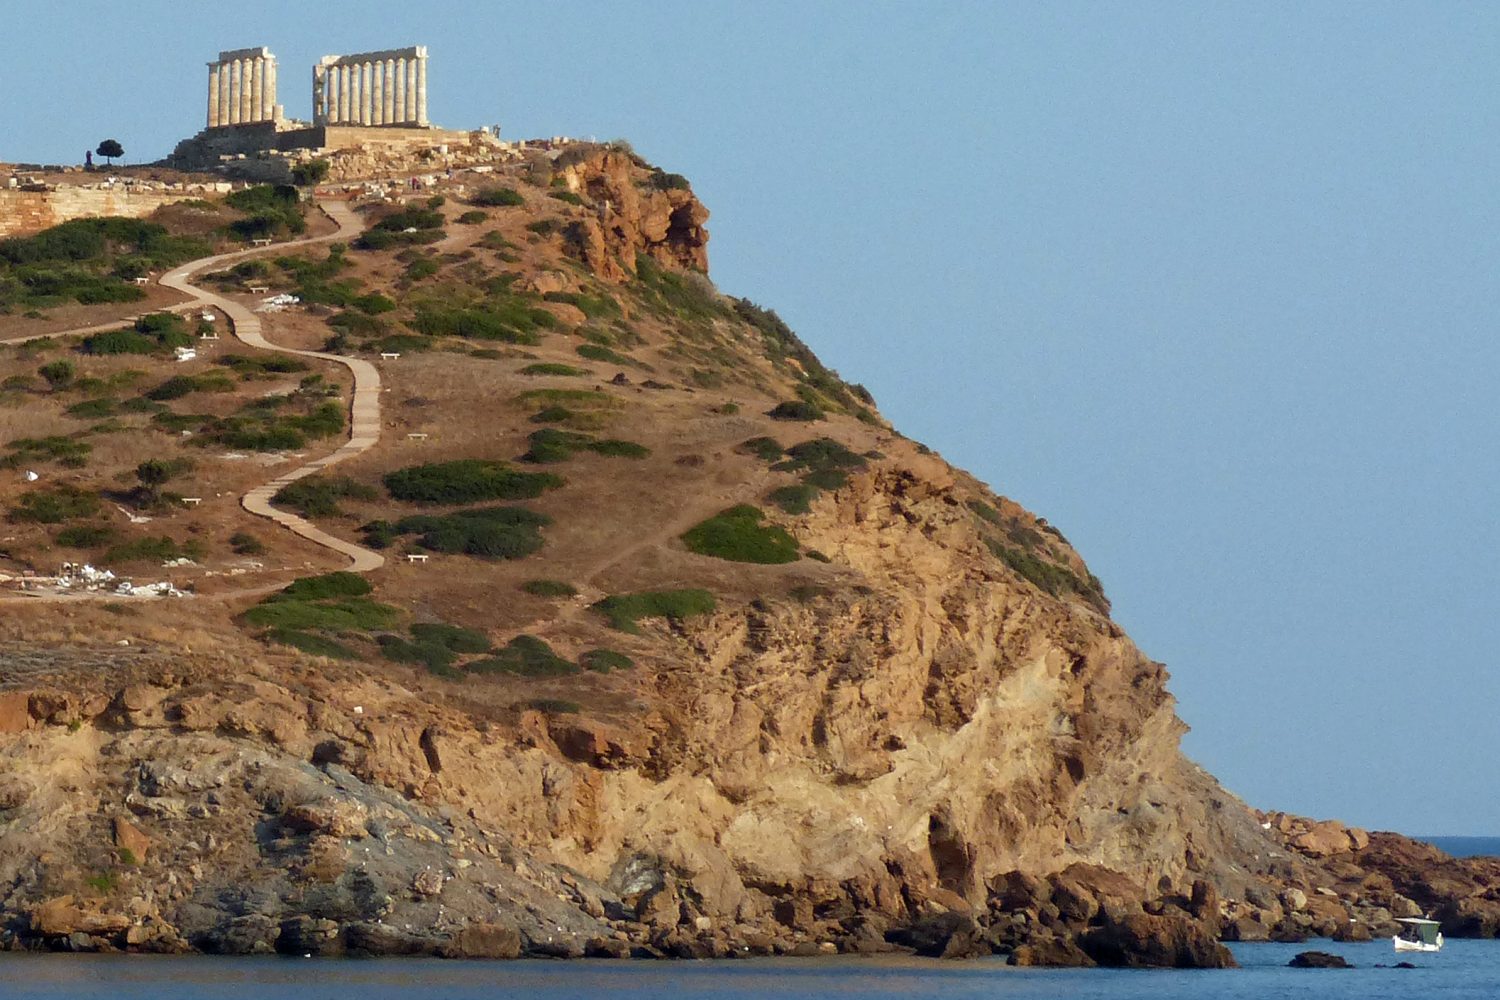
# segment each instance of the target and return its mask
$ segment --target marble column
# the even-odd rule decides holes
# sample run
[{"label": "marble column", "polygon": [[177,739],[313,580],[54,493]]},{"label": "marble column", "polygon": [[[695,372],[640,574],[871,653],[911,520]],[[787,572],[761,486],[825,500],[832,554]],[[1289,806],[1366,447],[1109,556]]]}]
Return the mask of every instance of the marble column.
[{"label": "marble column", "polygon": [[266,121],[273,121],[276,116],[276,79],[277,69],[274,57],[264,59],[265,71],[265,76],[261,109],[261,120]]},{"label": "marble column", "polygon": [[347,67],[334,66],[329,69],[335,89],[335,97],[332,103],[333,109],[330,116],[331,120],[337,123],[342,123],[347,118],[348,100],[348,80]]},{"label": "marble column", "polygon": [[392,60],[395,73],[394,100],[394,111],[392,117],[394,123],[404,124],[406,120],[406,76],[406,60],[403,56]]},{"label": "marble column", "polygon": [[241,60],[236,59],[231,62],[230,99],[226,124],[237,124],[240,120],[240,109],[241,93],[243,82],[243,65]]},{"label": "marble column", "polygon": [[404,84],[407,102],[404,120],[407,124],[413,123],[418,119],[417,108],[417,58],[412,57],[405,60],[405,77]]},{"label": "marble column", "polygon": [[383,60],[372,60],[373,86],[373,106],[371,124],[376,125],[383,124],[385,107],[384,66]]},{"label": "marble column", "polygon": [[373,102],[373,67],[371,63],[366,62],[359,65],[361,97],[359,120],[360,125],[368,125],[372,122]]},{"label": "marble column", "polygon": [[252,70],[252,79],[250,101],[250,112],[246,120],[253,121],[260,121],[263,116],[265,90],[264,86],[265,62],[263,58],[258,57],[251,60]]},{"label": "marble column", "polygon": [[247,123],[252,120],[252,113],[256,75],[255,61],[247,57],[243,61],[241,96],[239,112],[239,119],[241,123]]},{"label": "marble column", "polygon": [[231,67],[221,60],[217,65],[218,71],[218,96],[216,118],[215,125],[222,126],[228,124],[228,112],[230,101],[229,93],[231,74]]},{"label": "marble column", "polygon": [[394,119],[394,95],[393,60],[387,58],[380,61],[382,84],[382,111],[380,118],[380,124],[390,124]]},{"label": "marble column", "polygon": [[209,63],[209,88],[206,127],[212,128],[218,125],[220,68],[218,63]]},{"label": "marble column", "polygon": [[427,57],[424,53],[417,56],[417,82],[416,86],[417,102],[417,110],[416,119],[418,124],[424,126],[428,124],[427,106]]}]

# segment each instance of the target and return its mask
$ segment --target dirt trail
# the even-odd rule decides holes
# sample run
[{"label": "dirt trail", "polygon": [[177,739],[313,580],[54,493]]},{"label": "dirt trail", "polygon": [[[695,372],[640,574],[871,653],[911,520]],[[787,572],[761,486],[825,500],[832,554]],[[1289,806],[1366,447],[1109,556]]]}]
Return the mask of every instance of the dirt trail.
[{"label": "dirt trail", "polygon": [[[275,345],[264,338],[260,318],[240,303],[192,284],[191,278],[202,271],[219,268],[246,259],[306,246],[351,239],[363,229],[363,223],[344,201],[320,200],[317,205],[338,225],[335,233],[215,255],[191,261],[161,275],[160,285],[188,295],[189,299],[160,311],[183,312],[211,306],[226,314],[236,337],[248,345],[266,350],[335,362],[349,368],[355,380],[351,405],[351,433],[349,441],[333,452],[252,489],[242,497],[241,504],[249,513],[274,521],[307,540],[350,558],[349,571],[363,573],[382,567],[386,559],[380,553],[330,535],[299,516],[273,507],[269,500],[281,487],[367,451],[378,442],[380,430],[380,375],[370,362],[323,352],[298,350]],[[110,322],[3,341],[12,345],[43,337],[60,338],[116,329],[138,317],[123,317]],[[51,594],[29,593],[0,598],[30,601],[40,600],[117,599],[115,594]],[[280,585],[271,585],[213,596],[217,600],[270,592]]]},{"label": "dirt trail", "polygon": [[[239,302],[191,284],[190,278],[203,270],[215,269],[265,251],[261,248],[212,256],[185,264],[161,276],[160,284],[192,296],[195,304],[213,306],[226,314],[237,338],[248,345],[265,350],[334,362],[349,368],[354,379],[351,407],[351,439],[335,451],[246,492],[240,503],[249,513],[272,520],[301,537],[351,558],[350,572],[365,573],[381,567],[385,561],[382,554],[328,534],[300,516],[273,507],[270,500],[282,487],[367,451],[378,442],[380,431],[380,376],[375,366],[367,361],[324,352],[300,350],[275,345],[264,338],[260,318]],[[344,201],[319,201],[319,206],[339,227],[334,233],[275,246],[276,250],[347,239],[358,234],[363,225]]]}]

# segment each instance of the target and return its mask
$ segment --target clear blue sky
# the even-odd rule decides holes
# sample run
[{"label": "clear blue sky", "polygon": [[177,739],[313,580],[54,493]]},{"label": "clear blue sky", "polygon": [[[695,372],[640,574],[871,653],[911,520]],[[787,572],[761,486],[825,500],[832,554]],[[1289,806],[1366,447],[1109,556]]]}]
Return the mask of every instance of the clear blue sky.
[{"label": "clear blue sky", "polygon": [[776,307],[832,367],[870,387],[893,422],[1060,526],[1088,558],[1137,643],[1171,667],[1190,753],[1251,803],[1418,833],[1500,834],[1494,767],[1500,628],[1497,408],[1500,300],[1500,7],[1468,3],[604,3],[146,3],[39,3],[4,19],[0,159],[77,159],[106,135],[120,138],[130,159],[156,158],[203,123],[206,63],[220,49],[266,44],[280,56],[282,100],[292,114],[309,114],[310,66],[318,55],[419,43],[431,46],[431,117],[454,127],[502,122],[506,135],[624,136],[667,169],[687,174],[711,209],[713,275],[724,289]]}]

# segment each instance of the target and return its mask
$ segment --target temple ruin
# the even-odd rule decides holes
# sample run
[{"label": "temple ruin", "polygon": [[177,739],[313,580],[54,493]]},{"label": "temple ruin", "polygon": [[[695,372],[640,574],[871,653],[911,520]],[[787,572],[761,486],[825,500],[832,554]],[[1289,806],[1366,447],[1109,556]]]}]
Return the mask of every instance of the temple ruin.
[{"label": "temple ruin", "polygon": [[267,47],[257,47],[222,51],[208,66],[206,127],[196,135],[179,143],[167,163],[185,169],[216,169],[244,179],[277,180],[288,178],[291,165],[309,158],[355,148],[375,149],[394,156],[489,141],[489,134],[445,130],[433,126],[428,116],[428,48],[419,45],[347,55],[324,55],[312,68],[311,121],[288,118],[278,99],[278,69],[276,57]]},{"label": "temple ruin", "polygon": [[404,126],[423,127],[427,125],[427,50],[424,45],[407,48],[342,56],[324,56],[314,68],[313,87],[313,121],[318,125]]},{"label": "temple ruin", "polygon": [[276,58],[266,47],[221,51],[217,61],[208,64],[209,72],[207,111],[207,128],[272,121],[281,119],[281,110],[276,101],[277,73]]}]

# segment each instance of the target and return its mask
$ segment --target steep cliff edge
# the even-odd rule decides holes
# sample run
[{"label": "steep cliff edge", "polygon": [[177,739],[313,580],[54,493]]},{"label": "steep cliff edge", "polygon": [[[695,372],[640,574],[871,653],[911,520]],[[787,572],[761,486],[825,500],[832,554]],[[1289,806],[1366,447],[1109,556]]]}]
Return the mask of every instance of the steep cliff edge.
[{"label": "steep cliff edge", "polygon": [[[1307,931],[1348,918],[1389,887],[1330,883],[1326,860],[1303,852],[1184,757],[1166,673],[1112,623],[1101,585],[1057,530],[887,427],[865,391],[826,369],[773,313],[717,293],[706,281],[706,211],[683,182],[618,149],[582,148],[487,176],[456,176],[445,199],[369,207],[379,240],[237,280],[295,283],[319,267],[354,283],[347,303],[267,316],[272,341],[375,356],[400,344],[401,365],[386,365],[388,433],[324,499],[287,498],[335,532],[427,558],[391,561],[373,576],[374,595],[155,605],[150,619],[89,603],[14,607],[0,634],[0,911],[12,946],[159,950],[679,956],[904,949],[949,956],[999,950],[1023,962],[1198,965],[1230,962],[1214,938]],[[21,528],[7,559],[49,543],[41,528]],[[209,596],[231,571],[208,555],[199,591]],[[220,465],[198,463],[196,491],[211,497]],[[476,497],[525,502],[498,516],[473,505]],[[307,577],[310,555],[292,548],[282,562]],[[76,472],[81,490],[121,469]],[[353,308],[354,291],[392,304]]]}]

